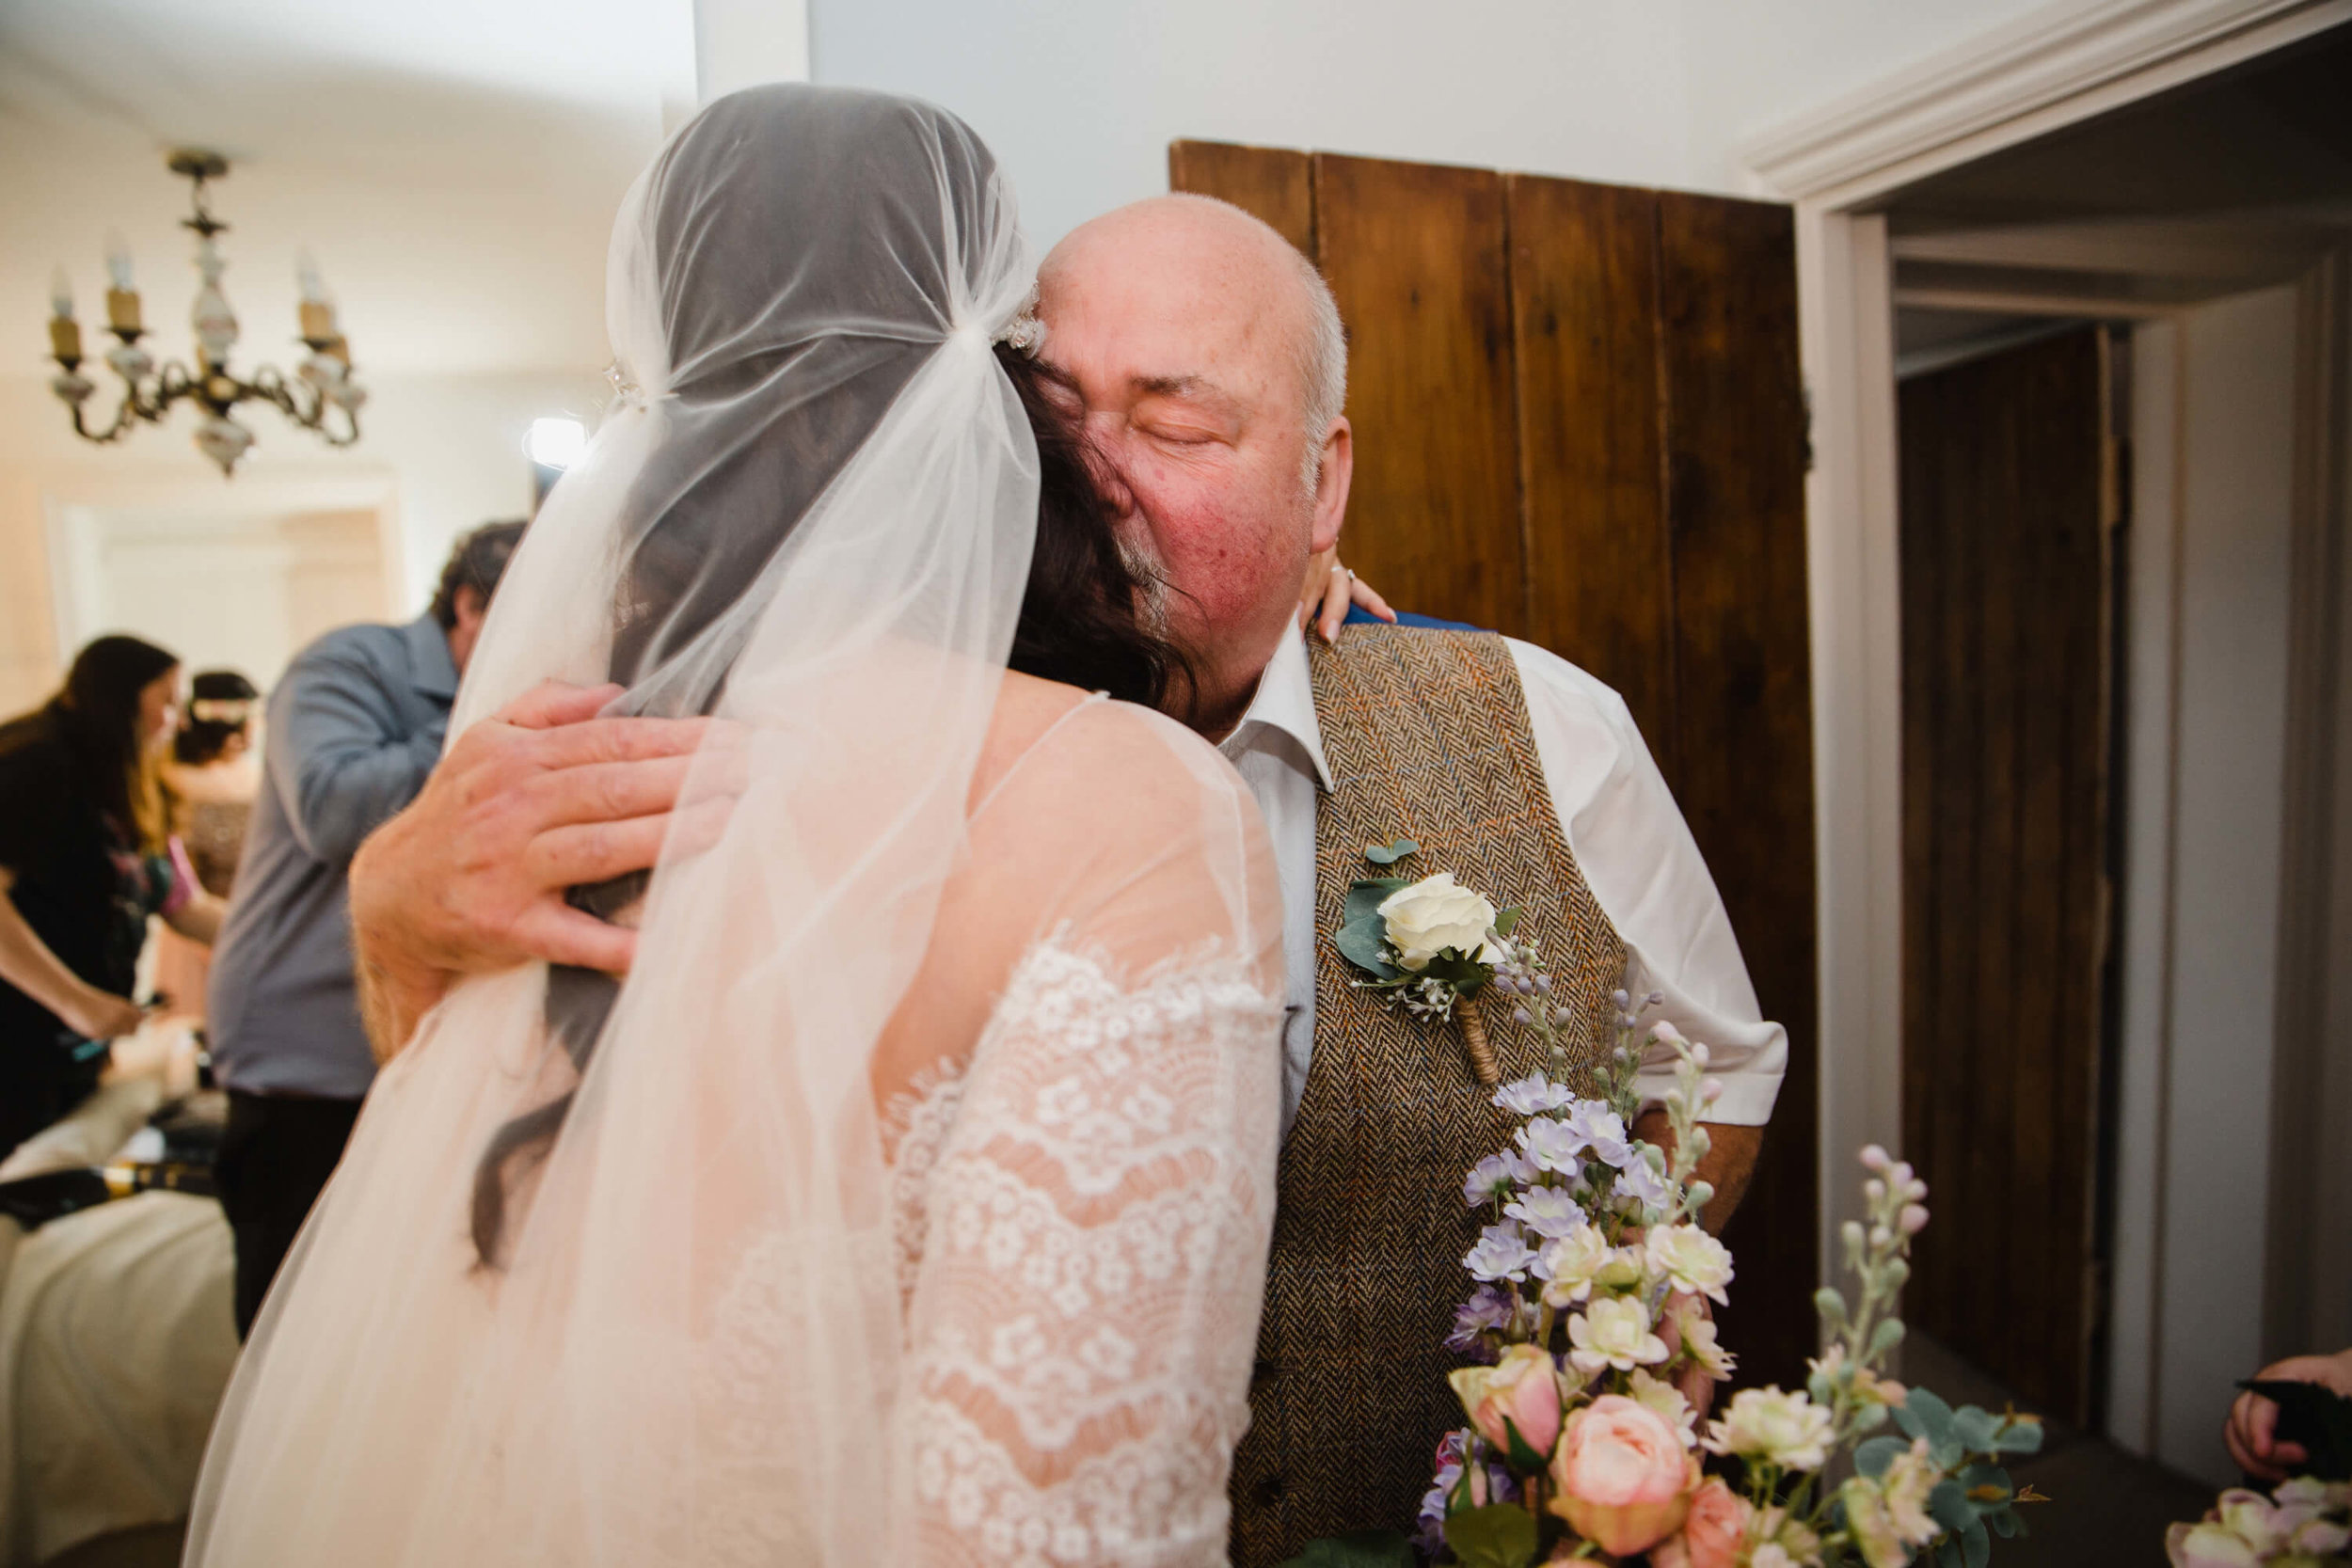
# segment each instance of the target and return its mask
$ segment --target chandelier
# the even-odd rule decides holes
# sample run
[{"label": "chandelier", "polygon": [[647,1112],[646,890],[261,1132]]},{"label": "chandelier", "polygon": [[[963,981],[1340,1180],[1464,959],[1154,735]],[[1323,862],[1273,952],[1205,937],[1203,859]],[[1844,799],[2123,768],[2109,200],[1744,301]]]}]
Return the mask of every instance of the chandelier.
[{"label": "chandelier", "polygon": [[67,274],[59,268],[53,290],[52,355],[60,368],[50,388],[69,406],[75,433],[102,445],[125,438],[139,421],[161,423],[178,402],[192,400],[205,411],[193,441],[228,476],[256,437],[231,415],[239,404],[257,400],[274,404],[294,423],[317,434],[331,447],[347,447],[358,439],[358,412],[367,394],[351,377],[349,348],[336,325],[334,309],[307,256],[298,263],[300,341],[310,351],[292,380],[266,364],[244,377],[230,370],[228,357],[239,336],[239,324],[219,285],[226,264],[215,241],[229,226],[213,216],[207,204],[206,182],[226,176],[228,160],[214,152],[180,150],[167,158],[170,171],[192,182],[193,214],[181,224],[198,236],[194,261],[201,281],[191,314],[197,351],[193,372],[175,359],[159,367],[139,342],[146,334],[128,255],[118,244],[109,258],[110,285],[106,292],[106,329],[119,341],[103,356],[124,385],[122,398],[110,424],[93,429],[84,414],[97,386],[80,372],[84,350]]}]

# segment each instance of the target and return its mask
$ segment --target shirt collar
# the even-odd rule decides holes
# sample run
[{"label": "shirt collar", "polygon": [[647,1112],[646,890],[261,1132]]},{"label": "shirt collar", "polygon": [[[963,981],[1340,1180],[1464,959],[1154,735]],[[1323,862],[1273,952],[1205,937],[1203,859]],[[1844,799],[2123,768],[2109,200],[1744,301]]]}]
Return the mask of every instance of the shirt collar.
[{"label": "shirt collar", "polygon": [[1314,707],[1309,655],[1303,633],[1294,622],[1264,670],[1248,709],[1221,747],[1231,760],[1248,750],[1268,733],[1288,736],[1306,754],[1325,792],[1334,787],[1324,752]]},{"label": "shirt collar", "polygon": [[409,652],[411,686],[419,692],[445,703],[453,702],[460,678],[449,647],[448,635],[429,610],[402,629]]}]

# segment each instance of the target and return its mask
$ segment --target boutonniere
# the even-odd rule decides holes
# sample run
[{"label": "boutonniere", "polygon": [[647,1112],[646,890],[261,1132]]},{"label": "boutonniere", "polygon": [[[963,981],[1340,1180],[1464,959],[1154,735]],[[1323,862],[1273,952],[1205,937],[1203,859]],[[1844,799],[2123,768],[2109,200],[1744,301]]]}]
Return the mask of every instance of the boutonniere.
[{"label": "boutonniere", "polygon": [[[1359,878],[1352,882],[1335,942],[1342,955],[1371,977],[1355,982],[1360,988],[1385,993],[1389,1001],[1425,1022],[1440,1022],[1458,1018],[1473,1069],[1481,1084],[1492,1087],[1502,1081],[1477,999],[1515,966],[1518,952],[1509,940],[1520,915],[1517,908],[1499,911],[1486,896],[1457,882],[1452,872],[1441,871],[1417,879],[1391,874]],[[1411,839],[1399,839],[1387,846],[1367,846],[1366,859],[1384,869],[1421,852]]]}]

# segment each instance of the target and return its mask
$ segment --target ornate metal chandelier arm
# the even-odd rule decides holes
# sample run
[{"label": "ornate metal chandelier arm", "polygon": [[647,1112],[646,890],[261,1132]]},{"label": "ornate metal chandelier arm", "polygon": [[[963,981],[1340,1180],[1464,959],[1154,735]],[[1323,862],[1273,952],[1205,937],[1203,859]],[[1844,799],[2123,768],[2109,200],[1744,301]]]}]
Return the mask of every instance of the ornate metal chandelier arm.
[{"label": "ornate metal chandelier arm", "polygon": [[141,408],[135,385],[126,388],[112,423],[103,430],[93,430],[87,424],[84,414],[85,401],[69,401],[72,426],[78,436],[100,444],[109,444],[124,438],[139,419],[151,418]]}]

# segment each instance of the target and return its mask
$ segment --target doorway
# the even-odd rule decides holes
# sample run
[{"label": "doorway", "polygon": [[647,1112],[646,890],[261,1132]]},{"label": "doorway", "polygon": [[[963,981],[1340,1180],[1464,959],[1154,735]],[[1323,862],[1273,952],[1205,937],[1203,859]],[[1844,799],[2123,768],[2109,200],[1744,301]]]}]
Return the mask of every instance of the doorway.
[{"label": "doorway", "polygon": [[[2010,117],[1938,132],[1800,205],[1801,251],[1843,275],[1843,296],[1808,295],[1817,424],[1816,576],[1851,611],[1823,613],[1827,642],[1847,636],[1844,694],[1820,708],[1852,748],[1822,769],[1826,798],[1855,783],[1896,806],[1830,849],[1850,859],[1824,867],[1826,1121],[1851,1137],[1896,1131],[1945,1171],[1938,1214],[2001,1210],[1971,1255],[2009,1269],[2020,1228],[2038,1232],[2039,1272],[2002,1293],[1973,1273],[1924,1275],[1908,1304],[1921,1325],[2052,1414],[2085,1418],[2120,1444],[2216,1483],[2234,1479],[2218,1438],[2233,1383],[2279,1354],[2352,1342],[2352,1227],[2337,1128],[2352,1110],[2352,1039],[2341,993],[2351,927],[2334,847],[2351,836],[2335,702],[2344,679],[2344,259],[2352,240],[2352,125],[2340,107],[2352,34],[2309,13],[2299,33],[2186,37],[2160,72],[2115,40],[2108,75],[2039,100],[2022,42]],[[1920,556],[1917,531],[1934,520],[1914,467],[1922,420],[1966,421],[1935,390],[2099,336],[2108,344],[2110,515],[2103,653],[2106,856],[2099,882],[2070,858],[2006,884],[1916,820],[1922,734],[1919,616],[1977,590],[1935,578],[1967,563]],[[2074,1034],[2021,1063],[2021,1032],[1989,1025],[1951,947],[1927,947],[1921,912],[1973,900],[1979,957],[2002,930],[2039,963],[2060,952]],[[1836,943],[1854,898],[1905,911],[1899,940]],[[2051,843],[2089,792],[2043,805],[2038,831]],[[1979,511],[1992,538],[2046,495]],[[2037,680],[2072,679],[2044,639]],[[2069,913],[2095,887],[2090,941]],[[1959,1036],[1981,1071],[1954,1069],[1952,1007]],[[1922,114],[1934,97],[1924,74],[1906,86]],[[1951,752],[1979,778],[2002,759]],[[1990,487],[1999,459],[1987,455],[1971,483]],[[1990,1132],[1961,1138],[1939,1117]],[[2106,48],[2089,19],[2078,43]]]},{"label": "doorway", "polygon": [[110,631],[130,631],[180,654],[189,669],[236,669],[267,691],[296,652],[328,628],[387,618],[395,611],[384,507],[344,487],[318,494],[242,492],[232,497],[92,496],[51,499],[49,521],[56,635],[61,666],[90,638]]}]

